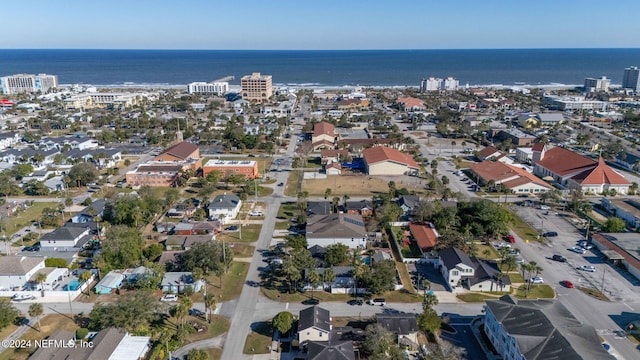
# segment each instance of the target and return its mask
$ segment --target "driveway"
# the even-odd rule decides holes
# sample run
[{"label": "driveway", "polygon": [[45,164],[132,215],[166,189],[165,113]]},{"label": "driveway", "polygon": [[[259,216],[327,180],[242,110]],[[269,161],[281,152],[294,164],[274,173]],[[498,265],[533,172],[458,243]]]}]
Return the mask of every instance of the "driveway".
[{"label": "driveway", "polygon": [[[414,287],[421,289],[422,280],[426,279],[431,282],[431,290],[436,291],[448,291],[445,280],[439,271],[438,272],[432,264],[414,263],[416,264],[407,264],[407,269],[412,275],[412,280],[414,283]],[[413,274],[414,270],[416,273],[415,277]]]}]

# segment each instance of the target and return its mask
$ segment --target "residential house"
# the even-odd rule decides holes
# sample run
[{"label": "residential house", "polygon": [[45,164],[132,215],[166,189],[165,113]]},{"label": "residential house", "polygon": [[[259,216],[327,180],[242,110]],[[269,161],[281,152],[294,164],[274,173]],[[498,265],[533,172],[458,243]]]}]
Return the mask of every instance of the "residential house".
[{"label": "residential house", "polygon": [[[146,336],[132,336],[124,330],[111,327],[101,330],[91,341],[92,346],[48,346],[38,347],[36,351],[28,358],[32,360],[91,360],[95,359],[108,360],[141,360],[146,358],[151,346],[150,337]],[[65,330],[58,330],[48,337],[52,344],[67,344],[71,341],[74,342],[77,340],[74,333],[69,332]]]},{"label": "residential house", "polygon": [[523,146],[530,145],[535,141],[535,136],[514,128],[510,128],[508,129],[502,129],[498,130],[494,137],[495,140],[503,142],[510,138],[512,144],[516,146]]},{"label": "residential house", "polygon": [[307,216],[318,215],[329,215],[332,211],[332,203],[328,201],[308,201],[306,210]]},{"label": "residential house", "polygon": [[[332,282],[324,285],[329,287],[329,291],[333,294],[353,294],[355,289],[354,284],[354,279],[353,275],[354,267],[350,266],[335,266],[332,267],[335,277],[335,278]],[[329,268],[325,267],[316,268],[316,272],[322,279],[324,274]],[[361,293],[365,292],[365,289],[358,289],[358,293]]]},{"label": "residential house", "polygon": [[332,327],[330,323],[331,320],[329,311],[318,306],[313,306],[308,308],[301,310],[299,314],[298,327],[298,340],[300,345],[304,347],[310,341],[329,341],[329,337]]},{"label": "residential house", "polygon": [[342,166],[340,163],[334,162],[326,165],[325,166],[325,171],[326,175],[330,176],[341,175],[342,171]]},{"label": "residential house", "polygon": [[338,135],[335,131],[335,127],[333,124],[326,122],[318,122],[314,126],[311,142],[312,141],[313,152],[325,149],[334,149],[338,139]]},{"label": "residential house", "polygon": [[554,112],[552,113],[539,113],[536,117],[538,121],[541,126],[553,126],[561,123],[564,122],[564,117],[562,113],[558,112]]},{"label": "residential house", "polygon": [[184,250],[188,250],[196,244],[201,243],[207,243],[211,242],[215,240],[215,236],[212,234],[207,235],[169,235],[165,241],[165,248],[167,251]]},{"label": "residential house", "polygon": [[365,163],[366,171],[369,175],[416,175],[421,168],[411,156],[394,149],[384,146],[377,146],[363,150],[362,153]]},{"label": "residential house", "polygon": [[23,136],[16,132],[7,132],[5,133],[0,133],[0,150],[6,149],[7,148],[12,147],[20,142]]},{"label": "residential house", "polygon": [[409,226],[410,232],[414,241],[415,241],[421,251],[425,256],[429,254],[433,251],[436,244],[437,244],[439,235],[434,226],[430,224],[411,223]]},{"label": "residential house", "polygon": [[306,360],[356,360],[355,349],[354,351],[353,341],[349,339],[342,340],[334,339],[327,341],[309,341],[307,345],[307,355]]},{"label": "residential house", "polygon": [[410,97],[402,97],[404,98],[399,98],[395,101],[399,106],[401,110],[406,111],[412,112],[417,111],[426,111],[426,107],[421,99]]},{"label": "residential house", "polygon": [[92,237],[88,228],[62,227],[43,235],[40,239],[41,249],[44,251],[57,251],[61,252],[72,251],[79,251]]},{"label": "residential house", "polygon": [[307,220],[306,234],[308,247],[315,245],[319,245],[324,247],[334,244],[341,243],[352,249],[360,247],[365,249],[367,240],[365,225],[361,215],[349,214],[331,214],[327,215],[317,215],[309,217]]},{"label": "residential house", "polygon": [[410,346],[413,348],[418,348],[418,335],[419,329],[417,323],[417,318],[415,314],[386,314],[376,314],[376,322],[396,336],[396,343]]},{"label": "residential house", "polygon": [[[52,290],[56,290],[59,286],[63,279],[69,276],[69,269],[67,268],[45,267],[38,270],[30,281],[34,288],[51,291]],[[37,284],[34,279],[40,274],[45,275],[44,280],[41,284]]]},{"label": "residential house", "polygon": [[72,149],[64,153],[68,159],[75,161],[91,162],[95,163],[98,168],[101,169],[114,167],[122,158],[122,150],[111,148],[109,149],[99,148],[97,149],[86,149],[82,150],[78,149]]},{"label": "residential house", "polygon": [[116,291],[121,287],[123,282],[125,278],[121,271],[113,270],[115,271],[110,271],[107,275],[102,278],[95,287],[94,290],[98,295],[105,294],[110,294]]},{"label": "residential house", "polygon": [[0,256],[0,290],[22,290],[23,288],[32,278],[38,271],[45,268],[44,258],[40,258],[19,256]]},{"label": "residential house", "polygon": [[545,181],[528,172],[520,167],[499,162],[483,161],[483,162],[472,165],[470,169],[480,183],[484,185],[492,181],[497,185],[501,185],[508,189],[513,193],[519,194],[532,193],[540,193],[548,191],[553,188]]},{"label": "residential house", "polygon": [[449,287],[454,291],[459,287],[462,287],[474,291],[510,291],[510,279],[505,275],[500,278],[496,277],[500,272],[496,265],[476,258],[471,258],[462,250],[455,248],[449,248],[438,251],[438,267]]},{"label": "residential house", "polygon": [[258,124],[249,124],[245,123],[244,125],[243,123],[243,131],[245,135],[259,135],[260,133],[260,125]]},{"label": "residential house", "polygon": [[154,158],[154,161],[171,162],[189,162],[192,169],[197,170],[202,167],[202,160],[200,156],[200,151],[198,145],[186,141],[182,141],[169,147]]},{"label": "residential house", "polygon": [[227,223],[230,220],[234,219],[238,214],[241,208],[242,202],[238,196],[231,194],[232,195],[225,194],[216,196],[213,200],[209,205],[208,210],[210,218],[217,218],[223,224]]},{"label": "residential house", "polygon": [[66,186],[63,176],[59,175],[60,176],[56,176],[47,179],[43,182],[44,186],[48,188],[50,192],[61,191],[65,190]]},{"label": "residential house", "polygon": [[61,152],[57,149],[51,149],[15,148],[8,149],[0,153],[0,159],[1,161],[15,164],[20,163],[24,164],[29,163],[43,166],[53,164],[55,155]]},{"label": "residential house", "polygon": [[396,204],[402,209],[404,218],[411,216],[413,210],[418,204],[420,200],[418,195],[402,195],[396,200]]},{"label": "residential house", "polygon": [[544,146],[534,147],[533,158],[534,174],[543,178],[548,177],[564,188],[581,190],[584,193],[593,193],[598,194],[604,191],[614,190],[619,194],[627,194],[631,183],[620,174],[606,164],[601,157],[597,162],[589,158],[562,147],[555,147],[547,150]]},{"label": "residential house", "polygon": [[350,152],[346,150],[325,149],[320,151],[321,164],[325,165],[332,163],[338,163],[345,160]]},{"label": "residential house", "polygon": [[342,208],[344,213],[349,214],[358,214],[363,216],[363,217],[367,216],[371,216],[373,212],[373,203],[369,200],[364,199],[359,201],[347,201]]},{"label": "residential house", "polygon": [[557,299],[519,300],[512,296],[506,295],[499,299],[486,301],[484,321],[484,332],[501,359],[511,360],[582,359],[601,359],[606,360],[615,358],[604,350],[601,339],[594,328],[575,318],[571,312]]},{"label": "residential house", "polygon": [[337,108],[338,110],[349,111],[358,110],[369,106],[371,102],[367,99],[342,99],[344,100],[339,100],[337,103]]},{"label": "residential house", "polygon": [[82,210],[82,211],[71,218],[71,222],[76,223],[85,223],[93,221],[97,217],[103,217],[106,201],[105,199],[96,199],[89,205]]},{"label": "residential house", "polygon": [[199,279],[195,280],[191,272],[166,272],[161,282],[160,286],[163,293],[184,293],[186,288],[191,288],[195,292],[200,291],[203,285],[203,280]]}]

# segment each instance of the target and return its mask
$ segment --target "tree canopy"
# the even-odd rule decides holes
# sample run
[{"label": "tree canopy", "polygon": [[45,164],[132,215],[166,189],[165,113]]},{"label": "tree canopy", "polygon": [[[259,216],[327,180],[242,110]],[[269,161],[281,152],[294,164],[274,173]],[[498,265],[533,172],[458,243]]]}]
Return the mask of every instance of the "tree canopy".
[{"label": "tree canopy", "polygon": [[272,324],[273,328],[279,331],[281,335],[286,333],[292,328],[293,322],[293,316],[291,312],[284,311],[277,314],[272,320]]},{"label": "tree canopy", "polygon": [[151,291],[136,291],[129,292],[119,297],[115,303],[107,304],[97,303],[89,315],[90,322],[89,327],[94,330],[100,330],[109,327],[115,327],[124,329],[132,333],[144,333],[148,331],[151,324],[158,316],[159,303]]},{"label": "tree canopy", "polygon": [[106,233],[106,237],[101,244],[101,252],[96,257],[96,263],[100,269],[104,274],[113,269],[123,269],[140,265],[143,259],[143,250],[145,243],[140,232],[136,229],[125,226],[118,225],[109,228]]}]

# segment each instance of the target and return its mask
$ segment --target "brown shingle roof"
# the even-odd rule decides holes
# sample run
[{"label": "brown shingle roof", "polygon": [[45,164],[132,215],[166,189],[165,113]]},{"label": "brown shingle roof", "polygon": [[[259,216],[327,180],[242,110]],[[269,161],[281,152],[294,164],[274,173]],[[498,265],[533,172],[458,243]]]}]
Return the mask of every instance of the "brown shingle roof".
[{"label": "brown shingle roof", "polygon": [[591,159],[564,148],[560,147],[554,147],[544,153],[544,158],[535,164],[547,169],[553,173],[562,176],[573,173],[575,173],[591,169],[596,166],[596,162]]},{"label": "brown shingle roof", "polygon": [[502,153],[498,149],[492,146],[487,146],[478,152],[479,157],[482,159],[489,157],[497,153]]},{"label": "brown shingle roof", "polygon": [[336,136],[335,130],[335,126],[333,124],[326,122],[321,122],[314,125],[314,127],[313,136],[316,137],[324,134],[325,135]]},{"label": "brown shingle roof", "polygon": [[159,156],[167,154],[175,157],[181,159],[185,160],[189,158],[195,151],[200,148],[196,145],[189,142],[183,141],[176,144],[164,150]]},{"label": "brown shingle roof", "polygon": [[367,164],[373,164],[385,161],[390,161],[403,164],[411,168],[419,169],[420,167],[413,158],[409,155],[388,147],[382,146],[375,147],[363,150],[362,154]]}]

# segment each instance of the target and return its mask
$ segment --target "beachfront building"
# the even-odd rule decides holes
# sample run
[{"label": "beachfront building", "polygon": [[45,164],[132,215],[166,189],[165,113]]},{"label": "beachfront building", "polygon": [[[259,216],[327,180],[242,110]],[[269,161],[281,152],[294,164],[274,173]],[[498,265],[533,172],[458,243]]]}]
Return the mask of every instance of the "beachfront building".
[{"label": "beachfront building", "polygon": [[634,91],[640,91],[640,69],[635,66],[625,68],[623,75],[622,88],[625,89],[630,89]]},{"label": "beachfront building", "polygon": [[420,90],[421,92],[436,91],[444,90],[445,91],[454,91],[458,89],[459,85],[459,81],[452,77],[447,77],[446,79],[430,77],[421,81]]},{"label": "beachfront building", "polygon": [[56,75],[40,74],[36,75],[32,74],[16,74],[14,75],[0,77],[0,86],[3,93],[8,95],[12,94],[41,92],[44,93],[54,88],[58,88],[58,79]]},{"label": "beachfront building", "polygon": [[589,110],[587,111],[606,111],[608,107],[609,103],[605,101],[586,99],[582,96],[568,96],[546,95],[544,98],[544,103],[550,108],[562,111]]},{"label": "beachfront building", "polygon": [[214,95],[222,95],[229,91],[229,82],[193,82],[187,85],[187,90],[189,94]]},{"label": "beachfront building", "polygon": [[584,92],[608,92],[611,83],[610,79],[608,79],[604,76],[598,79],[594,78],[585,78],[584,83]]},{"label": "beachfront building", "polygon": [[70,96],[64,100],[65,109],[69,111],[102,108],[120,110],[127,108],[134,105],[137,105],[142,98],[149,98],[151,95],[144,93],[114,93],[88,92]]},{"label": "beachfront building", "polygon": [[264,102],[273,96],[272,75],[263,75],[258,72],[256,72],[251,75],[242,76],[241,80],[242,98],[247,101]]},{"label": "beachfront building", "polygon": [[367,174],[372,175],[415,175],[419,172],[420,167],[414,159],[409,155],[385,146],[376,146],[362,151]]},{"label": "beachfront building", "polygon": [[397,98],[396,102],[402,110],[407,111],[426,111],[426,107],[424,103],[421,99],[410,97],[405,97],[401,98]]},{"label": "beachfront building", "polygon": [[222,178],[225,179],[232,175],[241,175],[245,177],[245,179],[256,179],[259,175],[257,161],[220,160],[216,159],[210,159],[203,167],[203,177],[206,178],[208,174],[214,171],[220,171],[222,174]]}]

